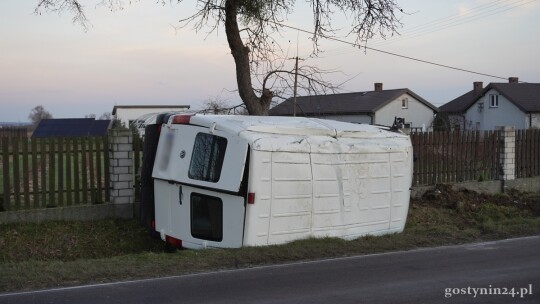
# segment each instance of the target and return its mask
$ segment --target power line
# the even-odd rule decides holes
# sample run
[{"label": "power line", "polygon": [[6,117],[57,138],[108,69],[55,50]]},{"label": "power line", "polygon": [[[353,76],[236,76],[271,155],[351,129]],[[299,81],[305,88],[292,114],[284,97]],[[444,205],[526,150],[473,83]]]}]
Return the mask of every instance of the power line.
[{"label": "power line", "polygon": [[[478,75],[490,77],[500,79],[506,80],[509,78],[474,71],[442,64],[430,61],[412,57],[399,54],[361,45],[333,37],[322,35],[318,35],[325,39],[347,44],[356,48],[362,48],[373,51],[397,57],[414,61],[437,66]],[[314,35],[313,32],[296,27],[276,22],[277,25],[294,30],[312,35]]]},{"label": "power line", "polygon": [[[371,40],[370,43],[371,46],[379,47],[415,38],[433,33],[488,17],[494,15],[499,14],[536,1],[537,0],[518,0],[514,2],[506,3],[508,2],[498,3],[505,0],[497,0],[485,4],[474,7],[466,11],[462,14],[451,15],[446,17],[412,27],[401,32],[399,37],[391,37],[387,39],[377,38]],[[332,53],[332,49],[328,52]]]},{"label": "power line", "polygon": [[478,20],[498,14],[514,9],[518,7],[526,5],[536,1],[537,0],[532,0],[525,2],[523,2],[527,0],[520,0],[510,4],[506,4],[486,11],[478,12],[464,18],[454,20],[450,22],[446,21],[441,22],[442,24],[418,30],[412,31],[406,31],[404,35],[395,39],[382,40],[380,39],[373,42],[374,45],[379,46],[386,45],[400,41],[406,40],[422,36],[443,30]]},{"label": "power line", "polygon": [[444,23],[451,20],[456,19],[462,18],[475,10],[480,11],[482,11],[490,7],[499,5],[498,4],[498,2],[504,1],[506,0],[497,0],[492,2],[477,6],[465,11],[463,14],[456,14],[445,17],[444,18],[436,19],[432,21],[426,23],[411,27],[403,31],[402,34],[403,34],[416,31],[419,29],[425,28],[427,27],[431,28],[435,25],[439,24]]}]

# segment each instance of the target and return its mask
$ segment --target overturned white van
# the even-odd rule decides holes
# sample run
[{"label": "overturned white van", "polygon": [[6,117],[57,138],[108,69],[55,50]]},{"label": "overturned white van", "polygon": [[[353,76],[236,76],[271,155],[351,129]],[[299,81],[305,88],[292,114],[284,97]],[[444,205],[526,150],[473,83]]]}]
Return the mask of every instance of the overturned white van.
[{"label": "overturned white van", "polygon": [[256,246],[283,243],[303,238],[328,236],[349,239],[369,234],[374,235],[403,231],[408,211],[412,173],[412,146],[408,136],[375,126],[352,124],[329,120],[288,117],[221,116],[179,114],[168,117],[162,125],[152,170],[155,210],[155,228],[163,240],[191,248]]}]

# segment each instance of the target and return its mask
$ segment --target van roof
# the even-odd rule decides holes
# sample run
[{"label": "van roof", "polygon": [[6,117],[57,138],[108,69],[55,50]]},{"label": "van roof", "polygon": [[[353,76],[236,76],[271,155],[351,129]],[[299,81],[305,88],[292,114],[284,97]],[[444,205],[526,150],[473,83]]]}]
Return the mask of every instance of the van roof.
[{"label": "van roof", "polygon": [[289,135],[297,135],[328,136],[336,138],[341,137],[386,137],[401,137],[405,135],[393,132],[387,132],[387,128],[369,125],[349,123],[331,120],[301,117],[259,116],[214,115],[199,115],[197,114],[190,117],[190,124],[202,126],[210,128],[215,123],[215,129],[240,135],[246,132],[274,134]]},{"label": "van roof", "polygon": [[[410,140],[407,135],[397,132],[390,132],[387,128],[369,125],[349,123],[331,120],[301,117],[257,116],[211,115],[197,115],[190,116],[190,124],[211,128],[215,124],[214,129],[236,135],[248,141],[255,150],[270,151],[337,153],[374,152],[374,149],[381,152],[396,147],[410,146]],[[169,124],[173,122],[171,117]]]}]

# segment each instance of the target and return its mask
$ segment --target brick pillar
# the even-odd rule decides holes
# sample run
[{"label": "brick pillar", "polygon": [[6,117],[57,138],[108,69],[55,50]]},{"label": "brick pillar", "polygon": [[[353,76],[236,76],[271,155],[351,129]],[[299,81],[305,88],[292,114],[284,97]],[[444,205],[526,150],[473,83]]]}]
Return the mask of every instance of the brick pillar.
[{"label": "brick pillar", "polygon": [[109,132],[109,148],[110,170],[110,191],[111,203],[116,204],[134,204],[133,174],[133,157],[132,134],[131,130],[117,129],[111,129]]},{"label": "brick pillar", "polygon": [[500,131],[500,138],[499,163],[501,165],[499,179],[504,180],[515,180],[515,157],[516,159],[515,150],[515,131],[514,127],[503,126],[501,127],[496,127],[496,129]]}]

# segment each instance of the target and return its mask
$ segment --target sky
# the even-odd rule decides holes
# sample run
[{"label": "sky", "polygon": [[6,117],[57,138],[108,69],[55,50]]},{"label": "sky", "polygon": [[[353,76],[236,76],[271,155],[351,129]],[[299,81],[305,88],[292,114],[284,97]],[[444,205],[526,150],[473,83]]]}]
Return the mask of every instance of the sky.
[{"label": "sky", "polygon": [[[219,99],[231,105],[241,104],[241,100],[236,92],[235,69],[223,29],[207,35],[208,29],[196,33],[191,27],[178,29],[179,21],[194,11],[195,1],[187,0],[177,5],[175,1],[162,5],[150,0],[126,1],[125,9],[112,11],[91,0],[82,0],[91,25],[86,29],[73,22],[70,12],[33,14],[37,1],[0,0],[0,122],[26,122],[32,108],[40,104],[56,118],[72,118],[111,112],[115,105],[189,105],[198,110],[206,100]],[[461,1],[397,0],[405,13],[399,15],[403,26],[396,35],[385,40],[375,37],[367,42],[368,47],[404,56],[504,78],[518,76],[520,81],[540,83],[540,40],[537,33],[540,28],[540,0],[477,0]],[[341,85],[340,92],[357,92],[373,90],[373,83],[382,82],[385,89],[408,88],[433,104],[439,106],[471,90],[474,81],[491,82],[506,82],[506,80],[441,67],[382,53],[371,49],[362,50],[341,42],[321,41],[321,53],[313,57],[310,35],[293,30],[285,30],[277,39],[290,56],[303,58],[300,63],[338,72],[324,75],[327,80]],[[299,0],[294,11],[283,23],[309,31],[313,26],[309,6]],[[335,15],[338,27],[346,28],[346,22],[341,15]],[[284,60],[285,67],[292,68],[294,60]],[[349,36],[345,41],[354,41]]]}]

